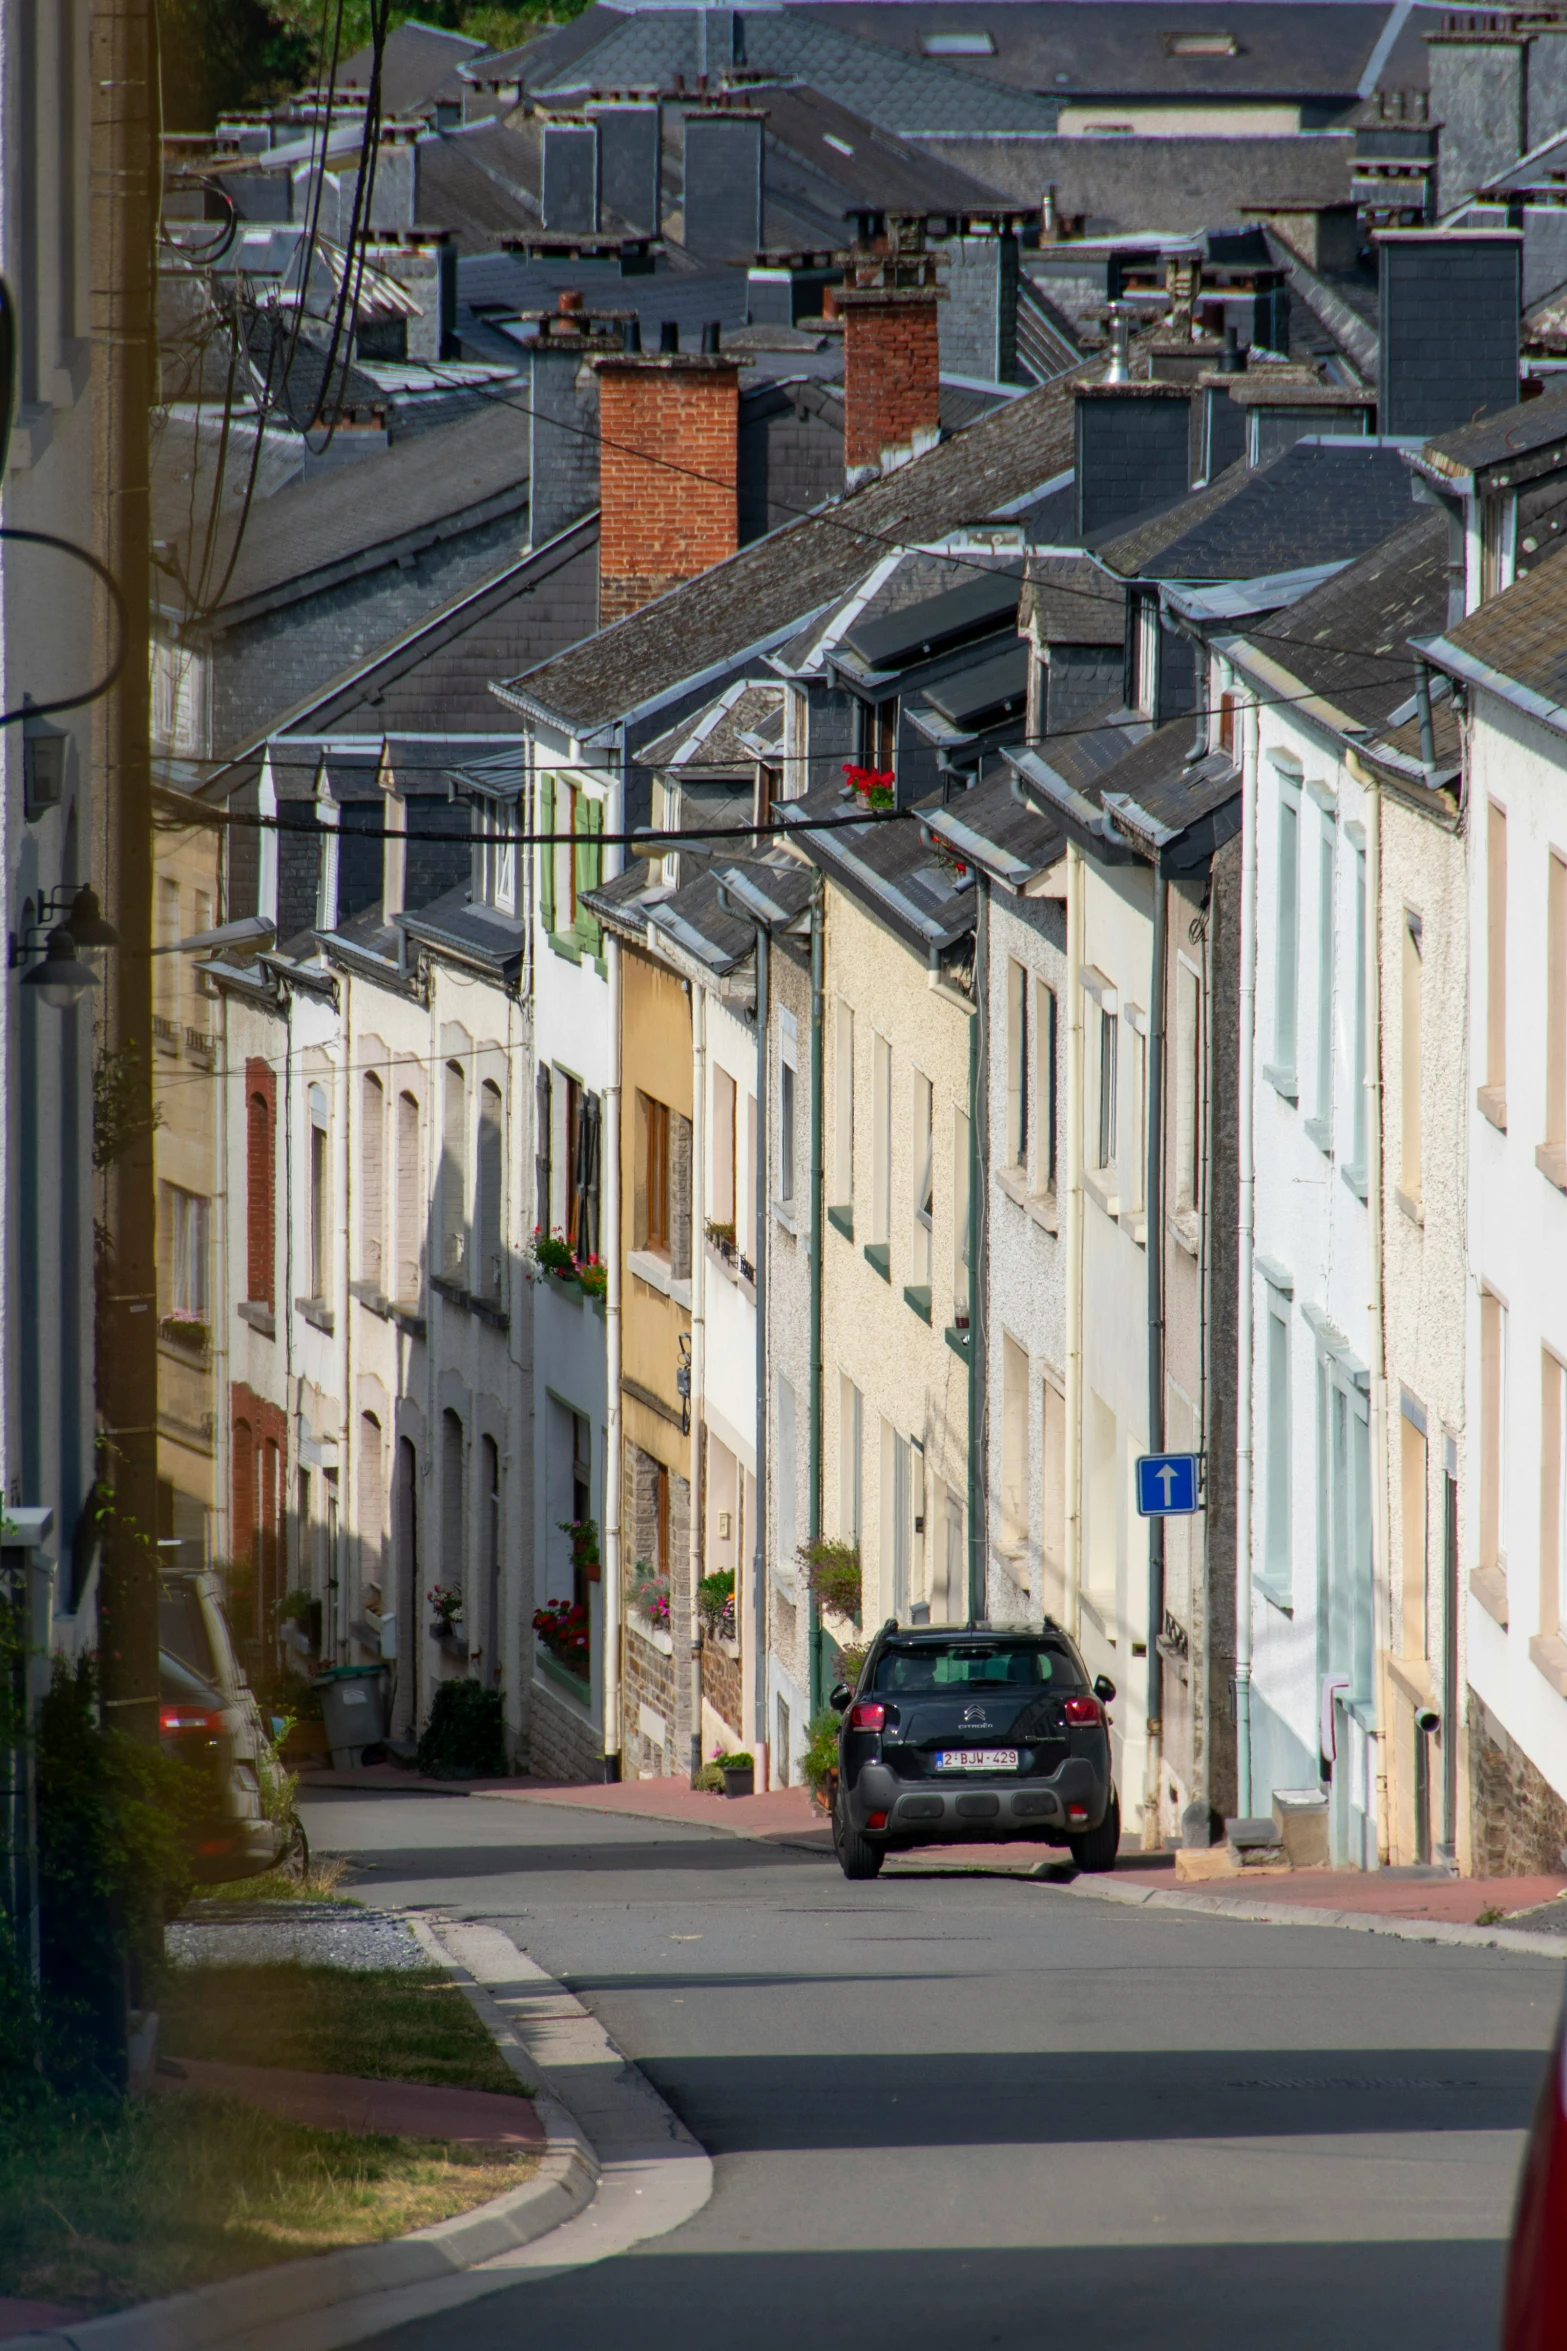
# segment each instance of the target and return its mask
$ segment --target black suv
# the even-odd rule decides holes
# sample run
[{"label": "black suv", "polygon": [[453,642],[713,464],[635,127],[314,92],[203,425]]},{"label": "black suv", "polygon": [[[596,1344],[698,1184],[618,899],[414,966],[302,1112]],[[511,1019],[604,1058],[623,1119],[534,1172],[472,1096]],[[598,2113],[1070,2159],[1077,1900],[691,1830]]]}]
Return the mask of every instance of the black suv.
[{"label": "black suv", "polygon": [[829,1701],[843,1716],[833,1820],[836,1851],[847,1878],[874,1878],[888,1852],[938,1842],[1033,1841],[1066,1847],[1080,1870],[1113,1869],[1121,1833],[1106,1709],[1115,1686],[1103,1675],[1092,1683],[1071,1639],[1047,1618],[1041,1625],[903,1628],[893,1619],[874,1637],[853,1692],[840,1682]]}]

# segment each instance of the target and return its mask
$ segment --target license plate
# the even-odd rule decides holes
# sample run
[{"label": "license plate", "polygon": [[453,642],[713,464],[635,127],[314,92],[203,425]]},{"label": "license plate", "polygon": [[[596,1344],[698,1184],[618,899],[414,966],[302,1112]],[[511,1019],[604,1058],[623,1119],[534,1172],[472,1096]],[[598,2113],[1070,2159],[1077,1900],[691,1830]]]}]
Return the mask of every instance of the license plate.
[{"label": "license plate", "polygon": [[1017,1770],[1020,1755],[1016,1749],[940,1750],[935,1758],[937,1771],[956,1771],[979,1772]]}]

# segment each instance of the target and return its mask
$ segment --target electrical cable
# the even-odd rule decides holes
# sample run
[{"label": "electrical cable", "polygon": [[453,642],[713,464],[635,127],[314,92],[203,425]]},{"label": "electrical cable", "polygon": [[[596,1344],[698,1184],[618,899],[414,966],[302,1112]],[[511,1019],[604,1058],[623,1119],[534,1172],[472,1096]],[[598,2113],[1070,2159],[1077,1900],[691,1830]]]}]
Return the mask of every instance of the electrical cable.
[{"label": "electrical cable", "polygon": [[0,727],[80,707],[98,699],[113,688],[123,671],[129,646],[129,622],[122,592],[107,566],[95,554],[71,541],[46,532],[12,526],[0,526],[0,539],[44,546],[86,564],[108,592],[114,612],[118,641],[112,666],[101,680],[80,693],[39,701],[29,701],[14,709],[0,712]]}]

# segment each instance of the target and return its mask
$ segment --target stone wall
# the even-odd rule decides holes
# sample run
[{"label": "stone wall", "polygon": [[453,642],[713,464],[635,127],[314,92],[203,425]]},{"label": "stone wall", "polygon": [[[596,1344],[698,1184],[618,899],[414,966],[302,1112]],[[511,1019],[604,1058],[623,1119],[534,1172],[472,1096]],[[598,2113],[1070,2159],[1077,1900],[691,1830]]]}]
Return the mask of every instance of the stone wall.
[{"label": "stone wall", "polygon": [[738,1649],[731,1650],[711,1634],[704,1632],[702,1647],[702,1684],[704,1698],[734,1732],[736,1749],[744,1748],[745,1740],[739,1727],[743,1716],[742,1669]]},{"label": "stone wall", "polygon": [[1468,1702],[1473,1871],[1477,1877],[1559,1874],[1567,1841],[1567,1806],[1472,1690]]},{"label": "stone wall", "polygon": [[533,1778],[562,1783],[582,1783],[601,1779],[602,1738],[591,1720],[545,1684],[536,1681],[532,1688],[527,1743],[528,1771]]},{"label": "stone wall", "polygon": [[[622,1742],[624,1777],[678,1776],[684,1761],[677,1740],[677,1692],[673,1643],[628,1615],[624,1642],[622,1692],[623,1722]],[[663,1723],[665,1735],[661,1740],[654,1735],[658,1721]]]}]

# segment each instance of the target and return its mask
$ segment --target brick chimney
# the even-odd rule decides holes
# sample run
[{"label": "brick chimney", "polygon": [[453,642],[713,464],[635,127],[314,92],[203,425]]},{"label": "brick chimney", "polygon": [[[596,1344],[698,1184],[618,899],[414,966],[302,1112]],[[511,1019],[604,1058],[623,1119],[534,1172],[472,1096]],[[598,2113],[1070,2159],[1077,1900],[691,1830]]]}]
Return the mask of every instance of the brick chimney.
[{"label": "brick chimney", "polygon": [[680,354],[676,327],[664,325],[658,355],[631,348],[595,360],[600,402],[600,553],[599,626],[608,625],[735,553],[738,545],[737,469],[739,405],[739,362],[721,352],[716,328],[705,329],[702,353]]},{"label": "brick chimney", "polygon": [[922,222],[889,217],[884,228],[866,219],[861,243],[846,258],[846,281],[835,297],[844,332],[845,472],[850,489],[916,455],[939,439],[940,347],[937,303],[944,297],[935,283],[935,257],[924,249]]}]

